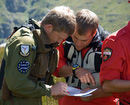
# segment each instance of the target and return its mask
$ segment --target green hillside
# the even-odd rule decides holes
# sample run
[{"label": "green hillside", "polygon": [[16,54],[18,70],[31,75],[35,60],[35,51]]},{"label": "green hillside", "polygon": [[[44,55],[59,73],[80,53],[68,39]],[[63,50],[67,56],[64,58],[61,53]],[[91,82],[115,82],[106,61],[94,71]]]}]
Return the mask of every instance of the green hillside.
[{"label": "green hillside", "polygon": [[14,26],[19,26],[25,23],[26,19],[31,18],[33,18],[39,20],[52,8],[56,6],[63,5],[71,7],[75,12],[75,14],[78,10],[86,8],[91,10],[97,14],[100,20],[100,24],[107,30],[111,32],[115,31],[127,24],[128,20],[130,20],[130,3],[128,3],[128,0],[0,0],[0,10],[1,8],[0,15],[0,38],[7,38],[10,34]]}]

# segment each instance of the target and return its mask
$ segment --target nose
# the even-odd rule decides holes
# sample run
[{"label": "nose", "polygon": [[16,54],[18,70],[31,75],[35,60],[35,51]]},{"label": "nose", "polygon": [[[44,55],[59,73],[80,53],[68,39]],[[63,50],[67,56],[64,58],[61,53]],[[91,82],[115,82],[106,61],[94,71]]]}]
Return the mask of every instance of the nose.
[{"label": "nose", "polygon": [[79,47],[82,43],[82,41],[78,40],[76,42],[77,47],[78,45]]}]

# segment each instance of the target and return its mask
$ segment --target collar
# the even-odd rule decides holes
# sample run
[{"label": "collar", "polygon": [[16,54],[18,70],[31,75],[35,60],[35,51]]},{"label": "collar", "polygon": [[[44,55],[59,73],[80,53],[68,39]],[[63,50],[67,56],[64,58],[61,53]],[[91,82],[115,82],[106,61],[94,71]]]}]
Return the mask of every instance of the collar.
[{"label": "collar", "polygon": [[86,47],[95,47],[93,46],[97,47],[95,46],[100,46],[102,43],[100,34],[98,30],[97,31],[97,32],[95,36],[94,35],[92,42]]},{"label": "collar", "polygon": [[52,48],[51,49],[59,46],[59,43],[58,42],[54,43],[50,43],[50,41],[43,27],[41,25],[40,29],[41,27],[41,34],[43,37],[43,41],[46,49],[48,48]]},{"label": "collar", "polygon": [[41,26],[40,28],[41,34],[43,37],[44,44],[50,44],[50,41],[43,27]]}]

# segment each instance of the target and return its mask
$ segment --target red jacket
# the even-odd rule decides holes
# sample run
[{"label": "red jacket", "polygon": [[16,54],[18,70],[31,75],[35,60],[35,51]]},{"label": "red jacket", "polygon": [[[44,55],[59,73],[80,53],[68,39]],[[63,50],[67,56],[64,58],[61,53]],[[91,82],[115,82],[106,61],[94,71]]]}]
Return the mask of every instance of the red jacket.
[{"label": "red jacket", "polygon": [[[103,59],[102,66],[101,64],[100,79],[101,83],[105,80],[112,80],[117,79],[126,80],[130,80],[130,20],[128,24],[128,25],[123,28],[117,32],[109,36],[104,42],[102,47]],[[130,105],[130,92],[123,92],[125,93],[120,93],[118,94],[121,101],[124,105]],[[129,103],[127,103],[123,101],[127,101]]]}]

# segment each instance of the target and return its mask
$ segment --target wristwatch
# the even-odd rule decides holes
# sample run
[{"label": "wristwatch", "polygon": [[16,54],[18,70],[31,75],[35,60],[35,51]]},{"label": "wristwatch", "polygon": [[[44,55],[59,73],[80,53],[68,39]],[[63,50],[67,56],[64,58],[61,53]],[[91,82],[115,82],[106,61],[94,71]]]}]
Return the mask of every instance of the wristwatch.
[{"label": "wristwatch", "polygon": [[80,66],[78,64],[74,64],[72,67],[72,71],[74,76],[76,76],[75,72]]}]

